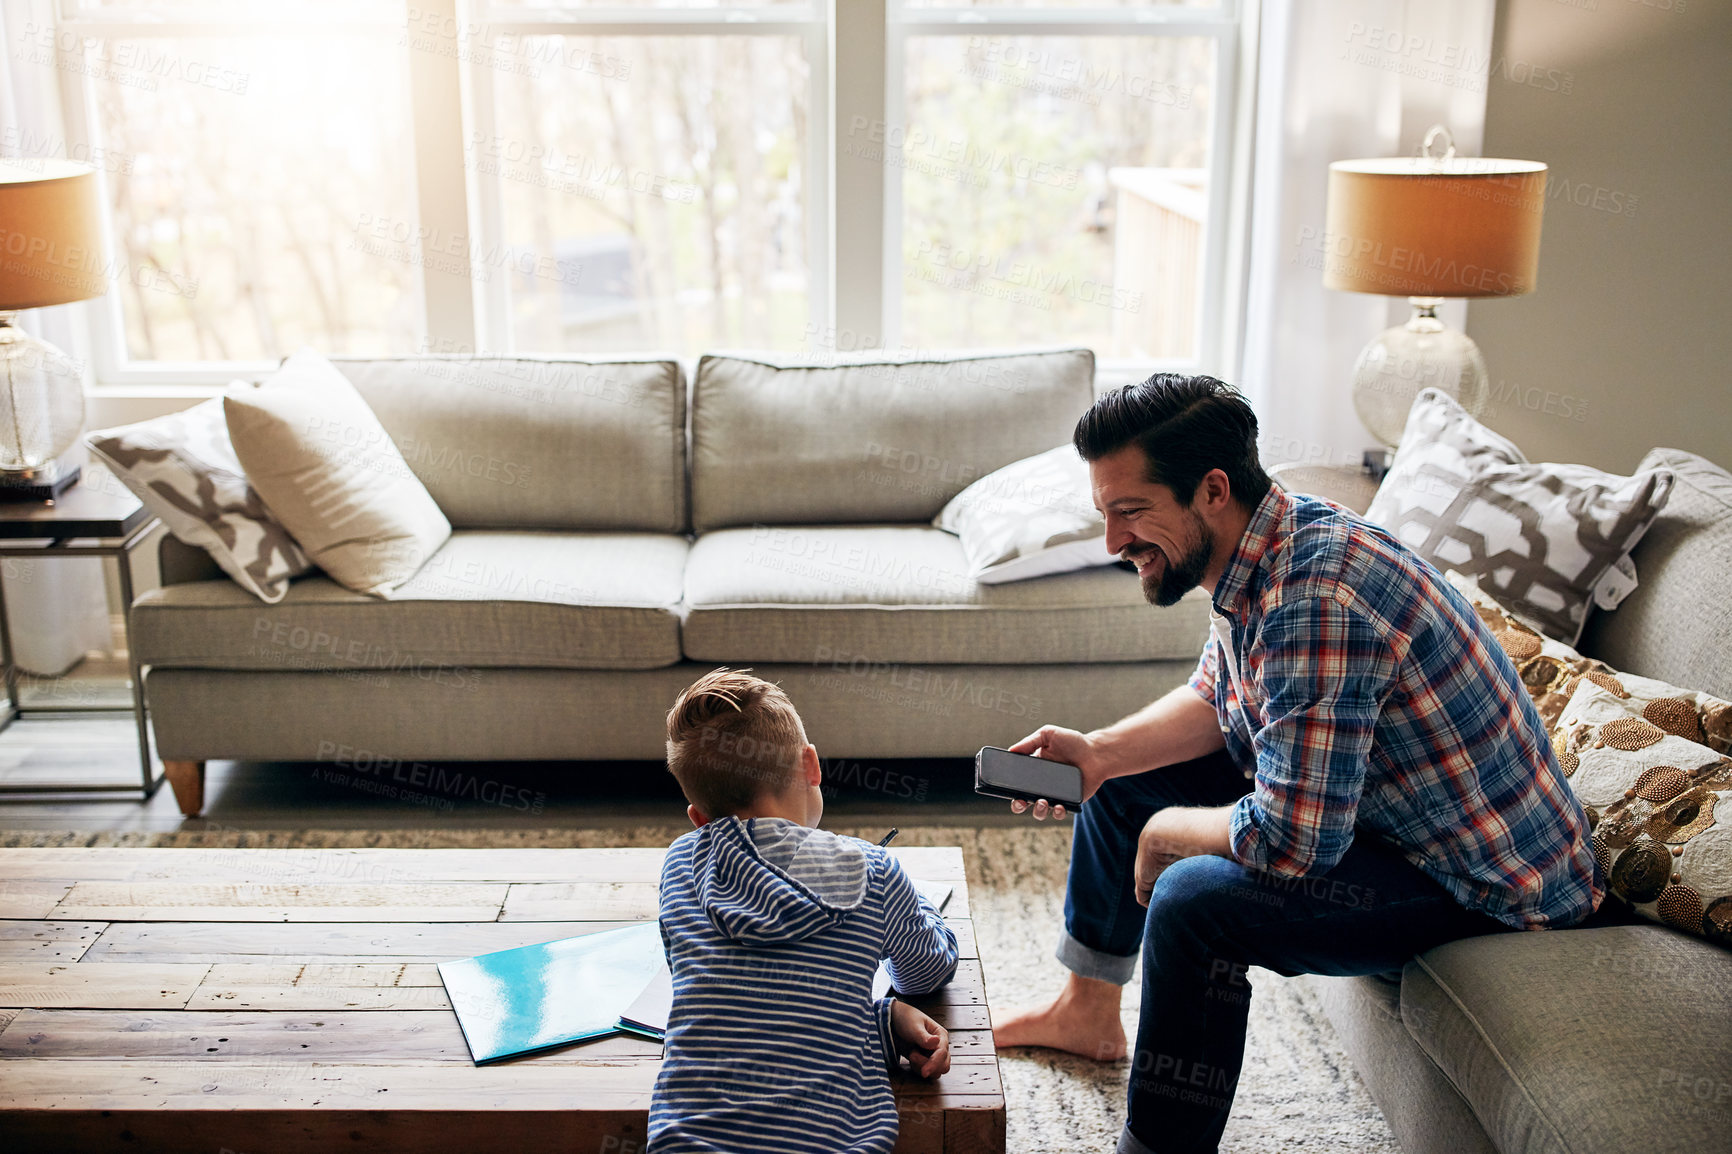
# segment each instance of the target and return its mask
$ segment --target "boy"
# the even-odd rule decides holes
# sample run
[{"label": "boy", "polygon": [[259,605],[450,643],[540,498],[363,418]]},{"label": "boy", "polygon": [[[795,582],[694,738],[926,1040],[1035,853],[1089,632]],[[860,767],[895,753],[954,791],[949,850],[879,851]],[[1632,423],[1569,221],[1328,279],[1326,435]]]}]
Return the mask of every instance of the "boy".
[{"label": "boy", "polygon": [[952,978],[959,957],[956,937],[884,848],[815,829],[823,810],[820,762],[791,703],[780,688],[742,671],[719,669],[681,692],[668,716],[668,763],[690,804],[687,813],[696,828],[670,846],[660,881],[660,924],[671,970],[673,997],[664,1055],[650,1110],[648,1144],[653,1154],[699,1151],[853,1154],[891,1151],[899,1123],[886,1069],[905,1053],[919,1076],[934,1077],[949,1069],[948,1033],[925,1015],[892,997],[873,1002],[869,993],[879,960],[886,958],[897,990],[928,993]]}]

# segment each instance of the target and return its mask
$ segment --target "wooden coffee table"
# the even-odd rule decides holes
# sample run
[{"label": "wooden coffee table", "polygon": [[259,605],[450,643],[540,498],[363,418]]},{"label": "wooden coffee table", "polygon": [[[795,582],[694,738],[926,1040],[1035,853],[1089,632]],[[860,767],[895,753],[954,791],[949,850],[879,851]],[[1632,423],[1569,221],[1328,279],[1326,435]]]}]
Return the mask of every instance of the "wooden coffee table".
[{"label": "wooden coffee table", "polygon": [[[434,965],[440,961],[654,919],[661,849],[295,850],[291,849],[0,849],[0,1133],[8,1150],[266,1152],[352,1150],[473,1153],[490,1150],[641,1154],[660,1045],[620,1035],[488,1067],[474,1067]],[[964,957],[953,984],[917,1004],[950,1029],[954,1058],[951,1073],[929,1084],[908,1075],[894,1078],[901,1122],[900,1153],[1005,1150],[1004,1102],[959,849],[906,848],[894,851],[912,876],[955,886],[947,913]]]}]

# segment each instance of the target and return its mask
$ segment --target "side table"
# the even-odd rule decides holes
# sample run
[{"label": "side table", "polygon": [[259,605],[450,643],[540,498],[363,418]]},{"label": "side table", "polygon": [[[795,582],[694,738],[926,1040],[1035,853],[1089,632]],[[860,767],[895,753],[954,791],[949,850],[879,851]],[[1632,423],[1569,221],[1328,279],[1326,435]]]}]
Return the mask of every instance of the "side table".
[{"label": "side table", "polygon": [[[154,794],[165,778],[154,772],[141,670],[130,637],[130,610],[134,596],[129,554],[161,524],[134,495],[109,478],[108,473],[87,468],[83,478],[52,501],[0,502],[0,558],[18,557],[36,560],[73,557],[116,558],[126,631],[132,708],[137,728],[141,773],[140,786],[80,783],[22,784],[0,783],[0,794],[141,792],[146,800]],[[10,624],[4,600],[4,584],[0,581],[0,646],[4,651],[2,667],[6,711],[0,719],[0,732],[26,714],[57,713],[118,712],[112,705],[59,703],[45,707],[27,707],[20,697]]]}]

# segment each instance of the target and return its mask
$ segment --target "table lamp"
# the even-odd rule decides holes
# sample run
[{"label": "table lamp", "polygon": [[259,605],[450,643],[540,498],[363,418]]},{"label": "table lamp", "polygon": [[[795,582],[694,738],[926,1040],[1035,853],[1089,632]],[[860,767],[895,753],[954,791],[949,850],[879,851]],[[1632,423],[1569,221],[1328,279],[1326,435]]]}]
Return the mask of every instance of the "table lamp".
[{"label": "table lamp", "polygon": [[17,326],[17,312],[102,296],[108,285],[101,244],[99,199],[94,168],[66,160],[0,158],[0,500],[52,498],[78,478],[78,469],[59,460],[77,439],[85,417],[81,367],[60,350]]},{"label": "table lamp", "polygon": [[1480,415],[1489,397],[1489,381],[1481,352],[1467,334],[1444,327],[1435,310],[1444,298],[1522,295],[1535,289],[1547,165],[1523,160],[1457,157],[1447,131],[1440,126],[1430,129],[1418,156],[1338,161],[1329,165],[1323,285],[1327,288],[1410,298],[1413,312],[1407,324],[1384,331],[1364,348],[1355,364],[1353,401],[1361,421],[1386,447],[1398,444],[1414,397],[1425,388],[1437,388],[1456,398],[1469,413]]}]

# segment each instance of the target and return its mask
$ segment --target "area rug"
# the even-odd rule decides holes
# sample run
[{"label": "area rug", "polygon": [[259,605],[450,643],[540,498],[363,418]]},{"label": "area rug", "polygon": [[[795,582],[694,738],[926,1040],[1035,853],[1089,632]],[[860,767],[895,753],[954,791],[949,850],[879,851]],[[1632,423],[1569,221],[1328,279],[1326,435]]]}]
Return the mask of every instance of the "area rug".
[{"label": "area rug", "polygon": [[[1343,1052],[1308,979],[1288,979],[1255,968],[1250,975],[1254,990],[1247,1055],[1222,1150],[1236,1154],[1302,1150],[1314,1154],[1399,1154],[1398,1144]],[[1062,919],[1062,898],[1071,838],[1069,826],[1033,825],[1007,828],[916,827],[903,829],[898,845],[960,845],[965,855],[971,905],[985,979],[995,1006],[1050,999],[1064,982],[1065,972],[1051,954]],[[1000,1055],[1007,1108],[1008,1150],[1015,1154],[1106,1154],[1113,1149],[1123,1123],[1128,1061],[1103,1064],[1046,1051],[1014,1050]],[[328,848],[369,846],[383,848],[664,846],[685,830],[671,825],[605,830],[214,831],[161,834],[0,832],[0,846],[126,846]],[[1135,1035],[1137,1012],[1134,984],[1122,1009],[1127,1035]],[[837,830],[877,840],[882,830]]]}]

